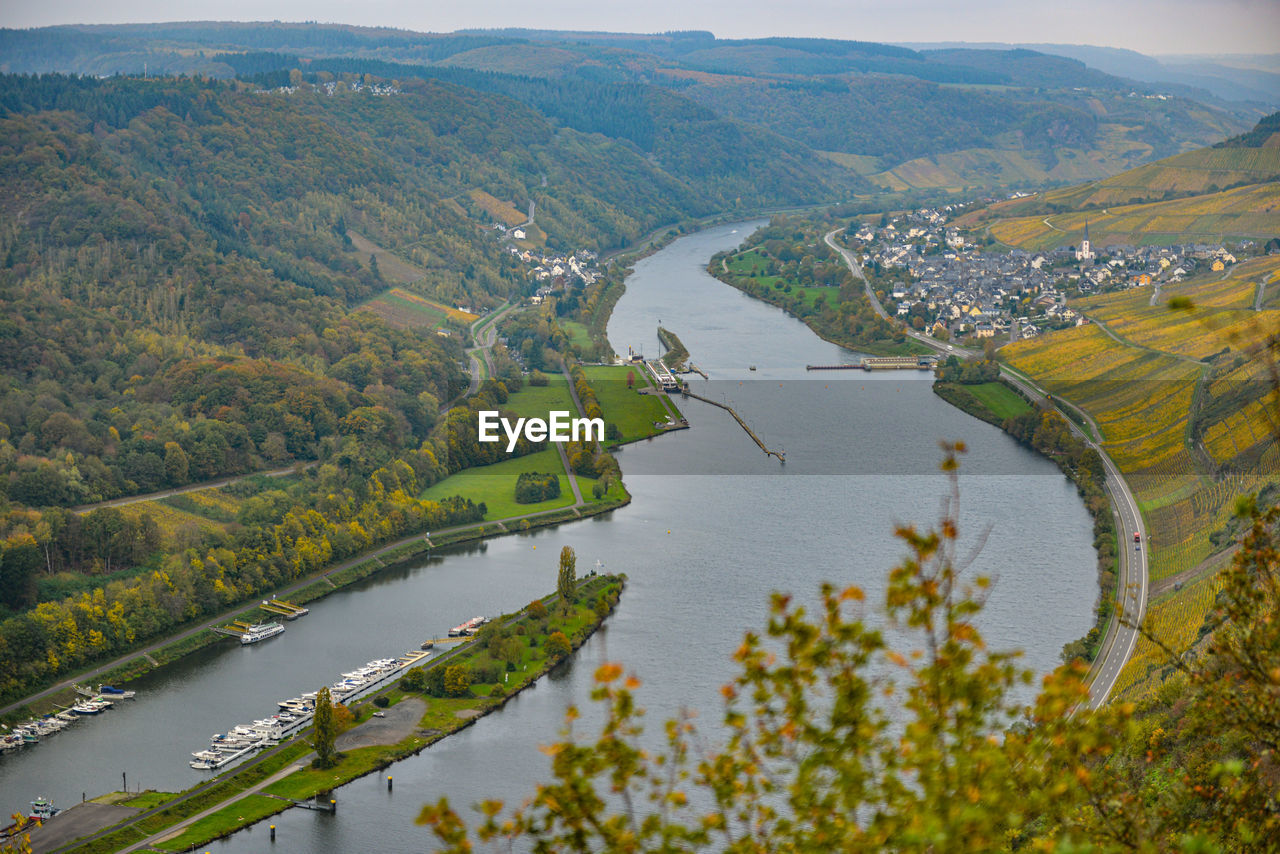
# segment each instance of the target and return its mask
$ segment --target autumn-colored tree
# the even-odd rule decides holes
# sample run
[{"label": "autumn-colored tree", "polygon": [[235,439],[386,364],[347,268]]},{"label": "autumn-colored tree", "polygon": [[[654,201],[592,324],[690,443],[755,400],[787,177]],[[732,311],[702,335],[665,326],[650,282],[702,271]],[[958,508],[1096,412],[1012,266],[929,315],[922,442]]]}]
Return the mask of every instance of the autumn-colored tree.
[{"label": "autumn-colored tree", "polygon": [[459,664],[446,667],[444,674],[444,690],[446,695],[450,697],[461,697],[470,695],[471,675],[467,667]]},{"label": "autumn-colored tree", "polygon": [[563,632],[555,631],[548,636],[545,646],[548,657],[553,660],[558,660],[568,655],[572,650],[571,644]]},{"label": "autumn-colored tree", "polygon": [[39,820],[34,820],[20,813],[16,813],[11,816],[13,820],[11,835],[0,843],[0,854],[32,854],[29,831],[40,824]]}]

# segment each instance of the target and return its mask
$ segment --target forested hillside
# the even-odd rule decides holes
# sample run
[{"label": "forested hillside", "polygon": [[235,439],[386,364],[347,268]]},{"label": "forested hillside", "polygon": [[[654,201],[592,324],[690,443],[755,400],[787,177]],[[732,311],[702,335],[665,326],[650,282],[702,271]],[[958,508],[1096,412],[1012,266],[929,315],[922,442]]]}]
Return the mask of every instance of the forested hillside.
[{"label": "forested hillside", "polygon": [[426,275],[412,287],[446,302],[491,306],[527,284],[518,262],[447,198],[477,188],[519,201],[537,198],[539,226],[560,246],[608,247],[681,217],[733,207],[718,187],[741,193],[748,174],[758,177],[754,205],[831,192],[816,175],[794,174],[780,163],[770,196],[767,166],[757,161],[698,182],[679,180],[625,146],[559,129],[515,102],[435,82],[405,81],[390,95],[309,90],[264,92],[234,83],[10,77],[0,80],[0,162],[7,225],[0,237],[5,318],[0,327],[6,383],[1,485],[13,500],[32,505],[79,504],[317,456],[353,412],[373,408],[388,419],[377,433],[391,449],[426,437],[438,406],[458,391],[456,343],[388,329],[368,315],[346,310],[385,287],[373,258],[354,249],[352,229],[383,247],[404,247]]},{"label": "forested hillside", "polygon": [[[475,198],[537,205],[537,224],[551,247],[607,249],[691,216],[838,198],[857,178],[768,134],[704,115],[691,117],[688,135],[712,124],[739,160],[677,140],[642,151],[633,143],[565,127],[508,96],[407,76],[393,82],[345,72],[291,71],[282,87],[217,80],[0,76],[0,617],[0,696],[131,645],[390,538],[482,518],[483,507],[419,497],[428,486],[461,467],[492,461],[475,445],[474,411],[441,409],[466,387],[460,335],[437,336],[434,328],[396,329],[360,305],[396,284],[442,305],[489,309],[535,286]],[[248,482],[213,526],[113,508],[74,512],[76,506],[301,463],[319,464],[284,482]],[[411,261],[420,278],[385,280],[376,261],[389,250]],[[507,391],[496,387],[472,402],[500,407]]]},{"label": "forested hillside", "polygon": [[752,197],[756,188],[731,177],[783,157],[794,176],[820,172],[815,150],[890,190],[1030,186],[1094,179],[1222,139],[1243,130],[1265,110],[1258,104],[1227,101],[1183,86],[1175,93],[1099,71],[1078,60],[1026,50],[917,50],[875,43],[815,38],[720,39],[705,31],[646,34],[505,30],[436,34],[349,26],[282,23],[234,24],[198,22],[149,25],[55,27],[28,31],[0,31],[0,70],[55,71],[99,74],[157,72],[286,81],[289,71],[429,77],[515,98],[561,125],[634,145],[664,170],[684,179],[711,180],[719,198]]}]

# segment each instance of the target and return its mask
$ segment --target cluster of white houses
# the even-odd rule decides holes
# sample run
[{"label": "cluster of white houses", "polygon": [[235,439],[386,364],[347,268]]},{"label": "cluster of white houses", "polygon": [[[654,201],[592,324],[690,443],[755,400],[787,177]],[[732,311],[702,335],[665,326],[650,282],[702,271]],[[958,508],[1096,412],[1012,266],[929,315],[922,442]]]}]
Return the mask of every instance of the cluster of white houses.
[{"label": "cluster of white houses", "polygon": [[1043,330],[1087,322],[1065,304],[1068,293],[1085,293],[1180,281],[1194,271],[1223,270],[1237,259],[1221,245],[1190,244],[1167,246],[1110,245],[1096,248],[1089,239],[1087,222],[1080,244],[1039,252],[1021,250],[985,251],[967,240],[947,219],[953,208],[923,209],[850,230],[850,245],[862,254],[864,264],[902,278],[893,281],[885,307],[916,328],[951,337],[1030,337]]},{"label": "cluster of white houses", "polygon": [[580,284],[584,286],[592,284],[600,274],[597,266],[598,256],[592,250],[582,250],[566,255],[542,254],[512,246],[509,251],[532,268],[531,273],[540,284],[531,298],[532,304],[539,304],[553,292]]}]

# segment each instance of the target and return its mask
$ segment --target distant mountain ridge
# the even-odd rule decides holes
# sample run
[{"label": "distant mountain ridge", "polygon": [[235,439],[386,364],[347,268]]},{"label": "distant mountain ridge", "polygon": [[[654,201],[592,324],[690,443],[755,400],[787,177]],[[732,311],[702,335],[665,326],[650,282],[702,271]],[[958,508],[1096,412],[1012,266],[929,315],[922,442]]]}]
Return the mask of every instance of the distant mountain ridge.
[{"label": "distant mountain ridge", "polygon": [[[420,77],[514,98],[562,126],[629,144],[675,176],[706,178],[724,161],[731,176],[773,160],[803,181],[831,187],[935,192],[1014,187],[1027,189],[1104,177],[1148,161],[1204,146],[1246,130],[1264,112],[1255,105],[1232,105],[1193,91],[1173,97],[1073,59],[1029,50],[914,50],[903,46],[820,38],[721,39],[706,31],[635,34],[507,29],[434,34],[379,28],[316,24],[188,22],[0,31],[0,71],[91,74],[196,74],[279,87],[293,69],[310,75],[371,74],[390,80]],[[738,195],[725,184],[722,196]]]},{"label": "distant mountain ridge", "polygon": [[1194,90],[1199,90],[1228,101],[1256,102],[1274,109],[1280,106],[1280,73],[1234,67],[1209,58],[1192,58],[1183,57],[1162,59],[1122,48],[1046,43],[955,42],[918,43],[898,43],[924,53],[949,53],[955,50],[996,50],[1025,49],[1078,60],[1099,71],[1148,84],[1175,84],[1177,94],[1195,95]]}]

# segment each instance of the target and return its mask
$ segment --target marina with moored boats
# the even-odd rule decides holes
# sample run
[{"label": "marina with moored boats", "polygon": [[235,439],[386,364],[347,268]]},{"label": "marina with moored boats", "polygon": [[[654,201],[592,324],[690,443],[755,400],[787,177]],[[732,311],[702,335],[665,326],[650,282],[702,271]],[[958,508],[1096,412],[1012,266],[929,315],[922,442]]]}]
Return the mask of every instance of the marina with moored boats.
[{"label": "marina with moored boats", "polygon": [[[237,725],[226,732],[213,735],[209,748],[193,752],[189,765],[196,770],[218,770],[258,750],[275,744],[294,735],[311,723],[319,691],[277,702],[279,711],[271,716],[243,725]],[[426,651],[409,651],[398,657],[376,659],[355,670],[342,673],[341,678],[328,687],[334,703],[343,703],[360,698],[390,684],[431,655]]]},{"label": "marina with moored boats", "polygon": [[70,726],[86,716],[95,716],[111,708],[116,700],[131,699],[137,694],[133,691],[125,691],[106,685],[100,685],[97,691],[83,686],[75,686],[75,693],[84,698],[70,706],[26,721],[11,728],[0,724],[0,754],[9,752],[25,746],[39,743],[41,739],[52,735]]}]

